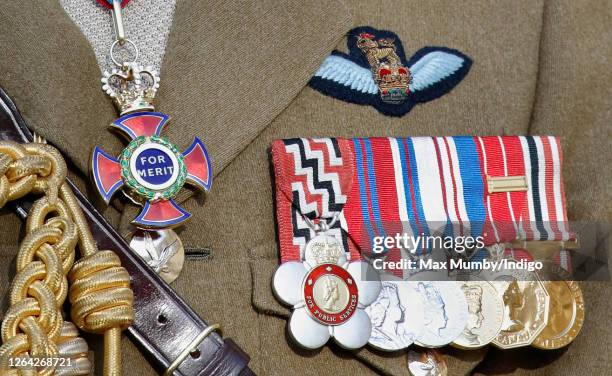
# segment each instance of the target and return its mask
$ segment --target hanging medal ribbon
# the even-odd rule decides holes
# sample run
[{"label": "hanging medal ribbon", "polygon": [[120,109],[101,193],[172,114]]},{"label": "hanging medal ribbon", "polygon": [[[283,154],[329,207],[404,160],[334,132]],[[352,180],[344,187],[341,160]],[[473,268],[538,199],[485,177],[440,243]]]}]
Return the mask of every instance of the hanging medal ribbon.
[{"label": "hanging medal ribbon", "polygon": [[[498,243],[515,239],[520,235],[519,228],[523,212],[526,207],[527,196],[526,191],[528,187],[521,191],[493,193],[487,190],[485,203],[487,212],[487,218],[483,235],[487,243]],[[481,168],[486,179],[516,176],[525,177],[525,172],[520,141],[519,137],[475,137],[478,143]],[[513,156],[508,161],[507,155]]]},{"label": "hanging medal ribbon", "polygon": [[353,349],[364,346],[370,337],[371,331],[370,320],[364,309],[377,298],[381,285],[377,275],[367,263],[359,261],[359,254],[349,247],[342,211],[352,184],[350,167],[352,160],[348,141],[331,139],[290,139],[274,142],[272,148],[276,182],[277,208],[281,249],[281,264],[274,275],[273,288],[278,300],[294,308],[289,324],[289,331],[292,337],[300,346],[310,349],[321,347],[332,337],[343,347]]},{"label": "hanging medal ribbon", "polygon": [[[106,8],[112,10],[113,8],[113,3],[116,1],[110,0],[96,0],[97,3]],[[130,0],[122,0],[120,3],[121,8],[123,8],[127,5]]]},{"label": "hanging medal ribbon", "polygon": [[[478,144],[482,171],[488,183],[486,197],[487,218],[483,235],[487,244],[513,241],[517,239],[540,240],[556,240],[565,241],[576,237],[569,231],[565,200],[565,195],[561,173],[562,154],[558,138],[550,136],[509,136],[497,137],[476,137]],[[511,189],[506,191],[496,192],[490,183],[499,178],[506,180],[524,178],[524,189]],[[571,256],[568,250],[562,248],[554,255],[553,260],[566,270],[571,271]],[[506,249],[506,256],[519,260],[534,260],[527,249]]]},{"label": "hanging medal ribbon", "polygon": [[[451,236],[468,235],[477,236],[481,232],[485,214],[482,202],[483,182],[477,170],[468,166],[478,166],[478,158],[471,138],[455,137],[438,138],[424,137],[408,138],[383,138],[353,139],[355,158],[355,179],[359,185],[359,189],[353,189],[345,208],[349,234],[363,252],[373,252],[374,237],[390,237],[405,235],[424,238],[442,234]],[[411,249],[385,249],[387,261],[396,261],[413,255],[422,255],[432,250],[430,245],[420,242]],[[401,269],[388,271],[401,278],[406,277]]]},{"label": "hanging medal ribbon", "polygon": [[[574,237],[567,228],[567,216],[565,204],[565,196],[561,172],[562,156],[558,138],[548,136],[519,136],[499,137],[475,137],[478,142],[482,170],[488,183],[489,190],[486,195],[487,217],[487,229],[485,237],[492,242],[509,241],[519,238],[531,240],[568,240]],[[520,191],[491,192],[493,188],[490,183],[499,178],[511,179],[523,177],[525,181],[524,193]]]},{"label": "hanging medal ribbon", "polygon": [[[196,137],[188,148],[182,152],[161,134],[169,121],[169,115],[154,111],[153,101],[159,87],[160,78],[152,67],[145,67],[138,63],[138,50],[135,43],[126,38],[121,9],[118,2],[99,2],[112,9],[116,38],[110,47],[110,57],[116,67],[103,73],[102,89],[111,97],[121,116],[109,126],[127,138],[128,144],[119,156],[115,157],[95,146],[92,156],[91,168],[96,188],[104,201],[108,204],[115,193],[122,190],[129,199],[143,207],[140,213],[131,223],[141,230],[134,233],[130,246],[169,283],[176,278],[184,260],[183,248],[177,235],[170,228],[183,224],[190,216],[174,199],[185,183],[203,191],[209,191],[212,181],[212,165],[203,142]],[[133,48],[133,59],[126,61],[119,58],[114,54],[121,48]]]},{"label": "hanging medal ribbon", "polygon": [[347,141],[332,139],[288,139],[274,142],[272,146],[277,194],[277,216],[279,224],[279,235],[281,246],[281,262],[300,260],[309,241],[314,238],[321,229],[325,228],[325,233],[341,242],[344,252],[351,252],[351,259],[359,259],[359,254],[347,239],[346,223],[342,211],[353,182],[351,173],[352,155]]}]

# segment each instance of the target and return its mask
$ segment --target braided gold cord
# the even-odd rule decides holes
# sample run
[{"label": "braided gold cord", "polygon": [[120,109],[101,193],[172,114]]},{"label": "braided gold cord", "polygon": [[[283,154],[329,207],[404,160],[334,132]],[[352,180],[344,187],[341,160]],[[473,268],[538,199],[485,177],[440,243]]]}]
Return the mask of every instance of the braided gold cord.
[{"label": "braided gold cord", "polygon": [[[117,255],[111,251],[99,251],[76,199],[70,188],[65,182],[67,168],[59,152],[49,145],[36,143],[23,145],[3,140],[0,144],[0,209],[8,202],[32,193],[44,194],[31,208],[26,225],[26,235],[20,246],[16,261],[16,273],[9,291],[9,308],[4,316],[0,330],[2,344],[0,348],[0,376],[87,375],[91,369],[86,341],[78,336],[78,328],[87,332],[104,334],[104,375],[121,375],[121,332],[133,322],[133,296],[128,272],[123,268]],[[70,367],[58,367],[53,363],[36,367],[13,367],[17,360],[50,359],[59,357],[70,359]],[[71,304],[71,316],[77,326],[63,319],[62,307],[67,297]],[[75,262],[75,249],[77,244],[82,258]]]}]

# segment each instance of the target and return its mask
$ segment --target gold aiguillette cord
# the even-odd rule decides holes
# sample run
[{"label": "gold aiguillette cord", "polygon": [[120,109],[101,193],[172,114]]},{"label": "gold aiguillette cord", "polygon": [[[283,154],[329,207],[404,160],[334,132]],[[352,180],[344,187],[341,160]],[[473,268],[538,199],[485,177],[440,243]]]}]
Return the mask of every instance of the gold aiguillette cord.
[{"label": "gold aiguillette cord", "polygon": [[[18,199],[30,193],[44,195],[33,204],[26,225],[26,235],[21,244],[16,260],[16,274],[9,291],[9,308],[4,316],[0,330],[2,342],[0,349],[0,375],[87,375],[92,369],[87,356],[88,348],[73,324],[64,320],[61,309],[68,296],[71,307],[70,313],[76,327],[86,332],[104,334],[104,376],[121,375],[121,332],[133,322],[133,296],[128,272],[123,268],[117,255],[109,250],[99,251],[82,212],[73,193],[65,181],[67,170],[64,160],[56,149],[46,144],[21,144],[3,140],[0,144],[0,208],[10,201]],[[77,244],[82,258],[75,262],[75,249]]]}]

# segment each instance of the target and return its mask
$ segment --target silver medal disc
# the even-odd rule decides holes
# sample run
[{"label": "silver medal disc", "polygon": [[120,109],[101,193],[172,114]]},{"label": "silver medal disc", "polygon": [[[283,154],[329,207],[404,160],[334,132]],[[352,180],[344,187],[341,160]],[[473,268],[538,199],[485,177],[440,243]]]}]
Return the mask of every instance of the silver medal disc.
[{"label": "silver medal disc", "polygon": [[372,322],[372,332],[368,343],[379,350],[392,351],[400,350],[409,347],[423,331],[424,315],[423,301],[420,294],[415,289],[417,283],[409,281],[383,281],[380,293],[376,301],[365,309]]},{"label": "silver medal disc", "polygon": [[155,230],[157,231],[139,230],[134,232],[130,241],[130,247],[142,258],[146,261],[148,265],[152,268],[168,283],[173,282],[178,276],[183,267],[184,261],[184,249],[181,241],[177,234],[171,229]]},{"label": "silver medal disc", "polygon": [[416,283],[416,291],[422,296],[424,307],[424,330],[414,343],[424,347],[440,347],[450,343],[459,337],[465,328],[468,322],[468,306],[465,296],[458,283],[454,281],[422,281]]},{"label": "silver medal disc", "polygon": [[467,349],[473,349],[482,347],[488,344],[497,337],[501,329],[504,318],[504,303],[497,290],[489,281],[465,281],[459,283],[461,289],[464,293],[466,297],[468,305],[468,323],[462,333],[453,343],[456,347]]}]

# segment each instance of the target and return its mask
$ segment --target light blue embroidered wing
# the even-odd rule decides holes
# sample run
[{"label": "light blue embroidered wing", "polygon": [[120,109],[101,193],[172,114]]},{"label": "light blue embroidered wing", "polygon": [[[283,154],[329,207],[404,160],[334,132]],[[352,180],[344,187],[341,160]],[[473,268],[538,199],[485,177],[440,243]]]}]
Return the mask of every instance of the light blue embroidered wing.
[{"label": "light blue embroidered wing", "polygon": [[317,71],[314,76],[323,79],[332,81],[349,89],[365,94],[378,94],[378,87],[373,78],[371,71],[342,56],[333,54],[325,58],[320,68]]},{"label": "light blue embroidered wing", "polygon": [[409,68],[412,76],[412,80],[409,86],[411,92],[415,92],[423,90],[454,75],[458,71],[466,64],[466,60],[462,57],[452,53],[438,50],[427,53],[424,55],[411,66]]}]

